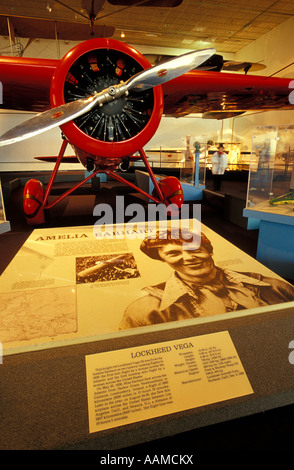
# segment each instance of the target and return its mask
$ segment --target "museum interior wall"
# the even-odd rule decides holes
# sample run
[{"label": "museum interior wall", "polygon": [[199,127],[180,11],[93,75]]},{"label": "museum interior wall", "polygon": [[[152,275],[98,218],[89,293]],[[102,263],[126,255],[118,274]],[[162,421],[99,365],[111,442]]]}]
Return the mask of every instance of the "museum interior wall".
[{"label": "museum interior wall", "polygon": [[[52,163],[38,162],[33,157],[42,156],[57,156],[60,148],[60,128],[55,128],[27,140],[6,146],[0,148],[0,171],[44,171],[52,169]],[[35,113],[10,111],[0,112],[0,126],[3,133],[17,125],[25,121]],[[69,170],[83,169],[82,165],[76,164],[70,164],[62,164],[60,169]],[[73,154],[73,150],[69,147],[66,152],[66,155]]]},{"label": "museum interior wall", "polygon": [[[294,18],[292,17],[251,43],[246,46],[239,51],[235,53],[235,60],[251,60],[255,62],[260,62],[266,65],[266,69],[251,73],[257,75],[271,75],[287,65],[293,62]],[[290,66],[290,67],[280,72],[277,76],[290,78],[294,76],[294,65]]]},{"label": "museum interior wall", "polygon": [[[235,60],[250,60],[254,62],[260,62],[266,64],[266,69],[251,74],[268,76],[275,73],[280,70],[275,76],[279,77],[290,78],[294,77],[294,66],[293,62],[294,58],[293,44],[294,40],[294,17],[290,19],[263,36],[242,49],[235,54]],[[294,111],[275,111],[269,112],[248,113],[248,115],[239,117],[234,119],[234,134],[245,140],[244,143],[250,143],[252,136],[252,128],[257,126],[292,124],[294,120]],[[286,66],[292,63],[292,65],[282,70]]]}]

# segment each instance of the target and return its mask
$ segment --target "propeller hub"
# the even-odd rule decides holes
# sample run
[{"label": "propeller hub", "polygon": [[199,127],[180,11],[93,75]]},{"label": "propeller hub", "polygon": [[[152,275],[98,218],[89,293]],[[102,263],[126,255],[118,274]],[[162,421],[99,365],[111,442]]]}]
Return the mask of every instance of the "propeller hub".
[{"label": "propeller hub", "polygon": [[117,92],[116,88],[114,86],[110,86],[108,89],[108,92],[110,96],[115,97],[115,96]]}]

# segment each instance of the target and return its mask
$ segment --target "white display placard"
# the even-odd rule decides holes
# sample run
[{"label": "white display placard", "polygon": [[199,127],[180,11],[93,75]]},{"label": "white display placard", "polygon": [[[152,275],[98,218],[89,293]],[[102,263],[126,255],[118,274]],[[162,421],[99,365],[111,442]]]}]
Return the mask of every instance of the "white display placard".
[{"label": "white display placard", "polygon": [[87,386],[88,395],[89,429],[90,433],[190,409],[254,393],[228,332],[224,331],[212,334],[153,344],[96,354],[86,356]]}]

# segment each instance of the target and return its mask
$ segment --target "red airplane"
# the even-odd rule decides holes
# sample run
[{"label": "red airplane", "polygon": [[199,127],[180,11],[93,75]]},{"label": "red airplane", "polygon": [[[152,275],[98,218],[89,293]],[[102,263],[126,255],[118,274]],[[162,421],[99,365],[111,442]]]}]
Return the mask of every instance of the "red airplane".
[{"label": "red airplane", "polygon": [[[24,189],[24,211],[28,223],[34,226],[45,222],[45,212],[93,177],[102,172],[130,186],[157,203],[173,204],[180,209],[183,202],[183,192],[180,182],[174,177],[164,177],[157,182],[143,149],[156,131],[163,114],[179,117],[192,113],[203,113],[204,118],[221,118],[230,117],[252,110],[293,109],[289,101],[291,79],[232,74],[213,71],[201,70],[201,64],[208,67],[215,51],[211,49],[186,54],[153,67],[144,56],[127,44],[115,40],[102,38],[88,40],[77,45],[60,60],[0,57],[0,77],[4,92],[2,108],[8,109],[36,111],[37,115],[0,137],[0,145],[7,145],[35,135],[55,126],[60,126],[62,133],[62,142],[48,186],[44,189],[42,183],[34,179],[28,181]],[[69,160],[80,161],[91,174],[72,188],[48,204],[48,200],[60,163]],[[138,151],[155,186],[151,196],[120,176],[116,170],[121,163],[133,157]],[[68,157],[64,155],[68,143],[73,147],[76,157]]]}]

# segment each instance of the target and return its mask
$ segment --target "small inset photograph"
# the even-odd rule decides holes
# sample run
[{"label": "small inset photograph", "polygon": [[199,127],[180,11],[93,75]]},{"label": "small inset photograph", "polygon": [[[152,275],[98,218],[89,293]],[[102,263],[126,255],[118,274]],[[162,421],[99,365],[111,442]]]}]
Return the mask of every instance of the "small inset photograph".
[{"label": "small inset photograph", "polygon": [[121,254],[113,254],[94,256],[80,257],[76,258],[76,283],[88,283],[110,281],[140,277],[140,274],[136,262],[132,253],[123,253]]}]

